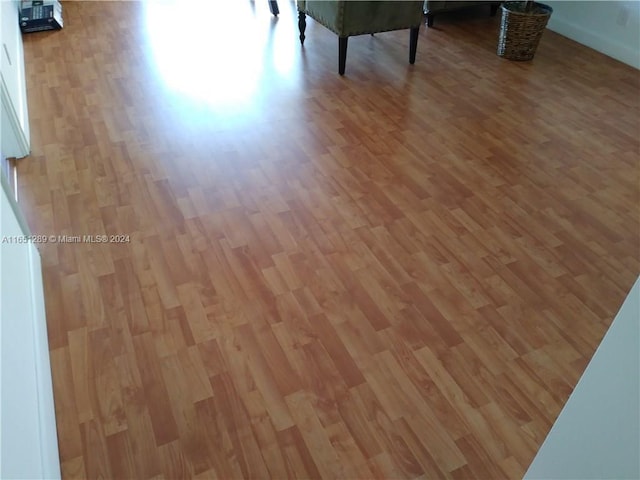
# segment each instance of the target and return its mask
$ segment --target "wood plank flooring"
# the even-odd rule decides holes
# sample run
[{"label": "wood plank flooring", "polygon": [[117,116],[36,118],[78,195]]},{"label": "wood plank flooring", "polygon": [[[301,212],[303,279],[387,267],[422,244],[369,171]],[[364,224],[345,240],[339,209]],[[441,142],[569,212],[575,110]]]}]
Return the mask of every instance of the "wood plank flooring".
[{"label": "wood plank flooring", "polygon": [[438,17],[434,30],[421,29],[416,65],[408,65],[408,31],[351,38],[345,78],[337,76],[337,38],[310,20],[304,50],[298,45],[294,5],[282,0],[278,20],[269,15],[267,3],[238,0],[192,11],[171,2],[64,2],[65,30],[24,36],[33,154],[17,164],[21,204],[34,235],[125,235],[120,243],[40,243],[42,259],[61,461],[64,478],[519,478],[524,473],[640,271],[640,76],[635,70],[548,31],[533,62],[516,64],[495,56],[498,20],[481,11]]}]

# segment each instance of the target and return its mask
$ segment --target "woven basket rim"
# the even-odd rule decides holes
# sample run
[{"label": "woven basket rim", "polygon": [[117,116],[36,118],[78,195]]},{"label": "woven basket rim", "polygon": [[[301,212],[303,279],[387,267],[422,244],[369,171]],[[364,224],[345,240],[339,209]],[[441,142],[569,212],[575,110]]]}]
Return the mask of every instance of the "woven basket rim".
[{"label": "woven basket rim", "polygon": [[516,15],[533,17],[537,17],[548,16],[552,14],[553,10],[551,6],[538,2],[534,2],[535,6],[543,8],[545,12],[538,13],[530,12],[523,12],[512,10],[506,7],[510,4],[519,4],[523,2],[513,1],[511,2],[505,2],[501,5],[501,9],[508,12],[510,16],[511,15]]}]

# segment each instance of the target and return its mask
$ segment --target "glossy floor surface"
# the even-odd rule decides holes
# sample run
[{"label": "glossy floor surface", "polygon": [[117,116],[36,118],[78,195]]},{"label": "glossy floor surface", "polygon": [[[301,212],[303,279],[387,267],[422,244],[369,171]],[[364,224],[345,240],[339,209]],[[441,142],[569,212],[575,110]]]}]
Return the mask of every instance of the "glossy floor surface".
[{"label": "glossy floor surface", "polygon": [[[436,18],[436,29],[421,29],[416,65],[408,65],[408,31],[351,38],[344,78],[337,75],[337,37],[310,19],[304,48],[299,47],[294,5],[281,0],[279,19],[270,16],[266,2],[64,2],[65,30],[24,36],[33,154],[19,162],[20,203],[34,234],[69,236],[69,242],[39,244],[42,258],[61,461],[64,478],[521,478],[640,271],[639,72],[548,31],[533,62],[516,64],[495,56],[499,20],[483,10]],[[109,243],[90,243],[84,235],[108,235]]]}]

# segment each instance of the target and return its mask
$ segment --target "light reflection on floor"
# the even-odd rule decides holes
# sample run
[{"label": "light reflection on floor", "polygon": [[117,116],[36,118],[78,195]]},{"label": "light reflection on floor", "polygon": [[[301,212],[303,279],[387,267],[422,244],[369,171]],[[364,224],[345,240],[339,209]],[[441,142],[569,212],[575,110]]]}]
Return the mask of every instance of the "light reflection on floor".
[{"label": "light reflection on floor", "polygon": [[258,95],[265,94],[260,89],[260,82],[267,76],[279,76],[277,80],[288,81],[295,77],[297,45],[292,39],[297,37],[297,24],[292,13],[293,5],[285,0],[279,0],[281,15],[277,19],[269,12],[267,0],[232,0],[228,1],[212,0],[145,0],[144,15],[148,40],[156,68],[166,86],[176,94],[199,104],[219,111],[227,109],[235,111],[251,109]]}]

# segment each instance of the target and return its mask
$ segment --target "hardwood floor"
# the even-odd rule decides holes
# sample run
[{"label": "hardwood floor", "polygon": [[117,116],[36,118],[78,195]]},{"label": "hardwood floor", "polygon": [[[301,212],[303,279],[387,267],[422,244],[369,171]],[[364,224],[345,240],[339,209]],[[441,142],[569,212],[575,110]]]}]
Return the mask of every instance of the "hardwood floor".
[{"label": "hardwood floor", "polygon": [[167,2],[64,2],[65,30],[24,36],[33,154],[17,164],[21,204],[34,235],[123,235],[120,243],[54,242],[39,244],[42,259],[61,461],[64,478],[521,478],[640,271],[640,88],[638,71],[547,31],[533,63],[512,63],[495,55],[499,19],[470,13],[439,18],[435,29],[421,29],[416,65],[407,64],[409,31],[351,38],[345,78],[337,75],[337,37],[310,19],[304,48],[299,48],[294,5],[282,0],[277,20],[268,13],[267,2],[215,2],[215,11],[193,10]]}]

